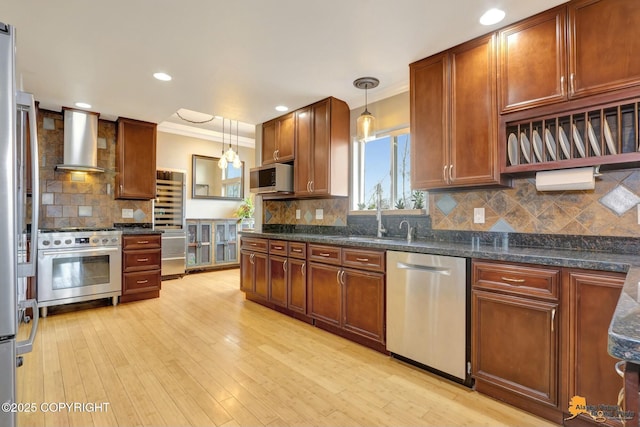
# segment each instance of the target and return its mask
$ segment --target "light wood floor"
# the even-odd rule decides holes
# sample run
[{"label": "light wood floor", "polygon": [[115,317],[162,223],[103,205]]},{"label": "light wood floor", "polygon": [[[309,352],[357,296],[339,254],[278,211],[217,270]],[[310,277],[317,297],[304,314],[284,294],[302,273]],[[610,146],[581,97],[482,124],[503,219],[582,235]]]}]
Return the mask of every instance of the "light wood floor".
[{"label": "light wood floor", "polygon": [[[34,351],[25,357],[24,364],[18,371],[18,402],[35,404],[36,412],[18,414],[18,426],[284,426],[291,425],[344,426],[411,425],[538,426],[551,424],[465,388],[391,359],[383,355],[248,301],[238,289],[238,269],[218,272],[188,275],[184,279],[164,281],[160,299],[51,314],[41,321]],[[72,411],[43,412],[42,407],[56,402],[109,403],[104,412]]]}]

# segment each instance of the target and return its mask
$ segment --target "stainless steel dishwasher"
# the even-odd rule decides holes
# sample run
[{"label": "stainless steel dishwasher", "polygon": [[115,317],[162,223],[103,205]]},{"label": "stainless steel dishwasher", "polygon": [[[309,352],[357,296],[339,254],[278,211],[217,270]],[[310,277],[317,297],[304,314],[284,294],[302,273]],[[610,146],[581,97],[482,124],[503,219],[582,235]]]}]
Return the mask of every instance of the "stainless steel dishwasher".
[{"label": "stainless steel dishwasher", "polygon": [[387,251],[387,281],[386,294],[387,350],[396,358],[409,362],[413,362],[443,374],[466,385],[470,385],[470,350],[468,329],[470,314],[470,294],[467,279],[467,260],[463,258],[391,251]]}]

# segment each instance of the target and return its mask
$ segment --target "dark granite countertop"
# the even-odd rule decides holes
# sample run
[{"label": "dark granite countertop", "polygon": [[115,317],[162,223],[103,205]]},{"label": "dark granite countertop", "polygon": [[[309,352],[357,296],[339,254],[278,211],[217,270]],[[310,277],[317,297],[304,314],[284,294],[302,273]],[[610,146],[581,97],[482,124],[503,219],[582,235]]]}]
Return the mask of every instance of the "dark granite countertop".
[{"label": "dark granite countertop", "polygon": [[122,235],[155,235],[162,234],[163,232],[159,230],[155,230],[146,228],[122,228],[124,229],[120,229],[122,233]]},{"label": "dark granite countertop", "polygon": [[122,232],[123,235],[147,235],[162,234],[162,230],[155,230],[152,223],[114,223],[114,227]]},{"label": "dark granite countertop", "polygon": [[325,235],[296,233],[242,232],[241,236],[286,240],[303,242],[411,252],[526,263],[627,273],[627,277],[609,328],[609,352],[614,358],[640,363],[640,304],[639,300],[640,274],[640,256],[599,251],[521,247],[499,242],[494,245],[478,243],[468,243],[426,240],[418,240],[408,243],[403,239],[366,237],[362,236]]}]

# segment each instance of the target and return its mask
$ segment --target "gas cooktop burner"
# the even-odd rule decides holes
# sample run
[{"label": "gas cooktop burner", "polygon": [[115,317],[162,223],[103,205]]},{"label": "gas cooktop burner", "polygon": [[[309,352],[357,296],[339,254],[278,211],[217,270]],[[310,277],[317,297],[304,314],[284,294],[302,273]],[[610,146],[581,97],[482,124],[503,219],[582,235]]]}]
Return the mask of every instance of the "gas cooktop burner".
[{"label": "gas cooktop burner", "polygon": [[40,233],[49,233],[70,232],[86,232],[109,231],[115,231],[115,228],[111,227],[62,227],[60,228],[48,228],[39,230]]}]

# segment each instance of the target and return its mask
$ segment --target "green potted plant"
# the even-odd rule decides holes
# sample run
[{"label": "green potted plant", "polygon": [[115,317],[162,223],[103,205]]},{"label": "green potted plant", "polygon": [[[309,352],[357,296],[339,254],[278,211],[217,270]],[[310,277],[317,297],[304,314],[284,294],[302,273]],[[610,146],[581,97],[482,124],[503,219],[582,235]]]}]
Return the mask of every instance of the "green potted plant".
[{"label": "green potted plant", "polygon": [[254,228],[254,220],[253,216],[255,207],[251,198],[246,196],[241,205],[237,209],[234,214],[235,216],[239,218],[238,222],[241,223],[241,229]]}]

